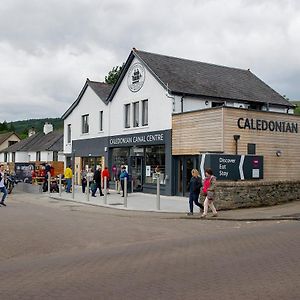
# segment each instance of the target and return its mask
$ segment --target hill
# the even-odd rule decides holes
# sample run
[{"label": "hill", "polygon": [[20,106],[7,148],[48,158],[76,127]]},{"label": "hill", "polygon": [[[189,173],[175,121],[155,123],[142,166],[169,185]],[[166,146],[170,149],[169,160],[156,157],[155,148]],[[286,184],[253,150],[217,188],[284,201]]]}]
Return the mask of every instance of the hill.
[{"label": "hill", "polygon": [[59,118],[46,118],[42,119],[33,119],[18,121],[7,123],[6,122],[0,123],[0,131],[15,131],[20,137],[22,139],[26,138],[28,135],[28,131],[31,127],[35,128],[36,132],[42,132],[44,124],[47,122],[52,124],[55,131],[56,130],[63,129],[63,120]]}]

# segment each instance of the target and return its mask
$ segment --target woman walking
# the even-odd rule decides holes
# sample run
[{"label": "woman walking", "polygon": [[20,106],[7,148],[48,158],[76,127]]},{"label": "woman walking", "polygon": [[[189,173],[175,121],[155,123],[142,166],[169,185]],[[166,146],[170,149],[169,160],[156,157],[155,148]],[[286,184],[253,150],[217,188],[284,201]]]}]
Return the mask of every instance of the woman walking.
[{"label": "woman walking", "polygon": [[205,176],[206,176],[203,182],[203,190],[202,188],[203,193],[205,196],[204,207],[204,211],[202,215],[201,214],[201,218],[205,218],[207,215],[208,210],[208,206],[210,207],[213,213],[213,217],[217,217],[217,212],[215,207],[213,203],[213,201],[215,197],[215,190],[216,178],[213,174],[212,170],[209,168],[205,170]]},{"label": "woman walking", "polygon": [[189,196],[189,204],[190,212],[186,214],[189,215],[193,215],[193,210],[194,202],[200,209],[200,213],[202,208],[203,211],[203,206],[198,202],[201,186],[202,186],[201,179],[199,176],[199,173],[197,169],[194,169],[190,172],[192,173],[192,177],[190,181],[189,188],[190,193]]}]

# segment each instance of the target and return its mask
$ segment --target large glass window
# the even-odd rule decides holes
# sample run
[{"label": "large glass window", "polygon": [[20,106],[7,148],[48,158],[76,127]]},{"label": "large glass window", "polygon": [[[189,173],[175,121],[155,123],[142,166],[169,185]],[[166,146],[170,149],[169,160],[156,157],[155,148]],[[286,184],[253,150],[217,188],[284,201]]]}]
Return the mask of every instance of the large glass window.
[{"label": "large glass window", "polygon": [[142,126],[144,126],[148,125],[148,100],[143,100],[142,103]]},{"label": "large glass window", "polygon": [[113,148],[112,151],[112,165],[114,165],[119,169],[122,165],[126,165],[128,166],[129,164],[130,148]]},{"label": "large glass window", "polygon": [[83,135],[85,133],[89,133],[89,116],[88,114],[86,115],[82,115],[82,131]]},{"label": "large glass window", "polygon": [[146,174],[146,178],[145,182],[148,183],[156,183],[156,178],[157,174],[155,173],[159,172],[160,182],[161,184],[165,184],[165,147],[166,146],[163,145],[159,146],[153,146],[145,147],[145,160]]},{"label": "large glass window", "polygon": [[67,143],[71,143],[71,124],[68,124],[67,127]]},{"label": "large glass window", "polygon": [[100,167],[101,165],[102,158],[100,157],[82,157],[82,170],[87,171],[90,169],[93,171],[95,171],[99,165]]},{"label": "large glass window", "polygon": [[99,114],[99,130],[102,131],[103,131],[103,111],[100,111]]},{"label": "large glass window", "polygon": [[124,124],[125,128],[130,128],[130,104],[126,104],[124,107],[124,119],[125,123]]},{"label": "large glass window", "polygon": [[139,102],[135,102],[134,104],[133,102],[133,127],[138,127],[139,125]]}]

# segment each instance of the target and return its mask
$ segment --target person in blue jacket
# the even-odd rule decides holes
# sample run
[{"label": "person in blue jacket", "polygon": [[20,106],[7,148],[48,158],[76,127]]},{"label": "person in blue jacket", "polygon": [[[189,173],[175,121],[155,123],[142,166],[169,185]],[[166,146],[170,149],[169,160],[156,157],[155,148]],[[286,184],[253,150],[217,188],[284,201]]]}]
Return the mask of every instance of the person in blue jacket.
[{"label": "person in blue jacket", "polygon": [[193,215],[193,209],[194,203],[200,208],[200,212],[204,209],[203,205],[198,201],[201,187],[202,186],[202,182],[197,169],[194,169],[190,172],[192,173],[192,177],[189,184],[189,192],[190,190],[189,199],[189,204],[190,212],[186,214],[189,215]]},{"label": "person in blue jacket", "polygon": [[129,176],[126,170],[126,167],[124,166],[121,167],[120,179],[122,191],[123,192],[122,197],[124,197],[124,182],[125,178],[127,178],[127,182],[128,182]]}]

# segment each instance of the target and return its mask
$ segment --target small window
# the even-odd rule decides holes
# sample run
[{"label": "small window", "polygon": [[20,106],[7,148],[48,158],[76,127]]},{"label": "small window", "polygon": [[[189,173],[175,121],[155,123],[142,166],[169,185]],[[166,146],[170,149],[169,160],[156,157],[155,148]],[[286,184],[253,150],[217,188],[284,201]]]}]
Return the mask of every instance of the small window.
[{"label": "small window", "polygon": [[58,152],[57,151],[53,151],[53,161],[58,161]]},{"label": "small window", "polygon": [[142,126],[144,126],[148,125],[148,100],[143,100],[142,103]]},{"label": "small window", "polygon": [[212,102],[212,107],[219,107],[224,105],[224,102]]},{"label": "small window", "polygon": [[125,122],[124,124],[125,128],[130,128],[130,104],[127,104],[123,107],[125,108],[124,111],[125,119],[124,117]]},{"label": "small window", "polygon": [[8,154],[6,153],[4,153],[4,162],[8,162]]},{"label": "small window", "polygon": [[8,146],[10,146],[18,142],[16,141],[8,141]]},{"label": "small window", "polygon": [[71,143],[71,124],[68,124],[67,127],[67,143]]},{"label": "small window", "polygon": [[39,150],[37,153],[36,151],[36,161],[40,161],[41,159],[41,154]]},{"label": "small window", "polygon": [[138,127],[139,125],[139,102],[135,102],[134,104],[133,102],[133,127]]},{"label": "small window", "polygon": [[85,133],[89,133],[89,116],[88,114],[86,115],[82,115],[82,133],[85,134]]},{"label": "small window", "polygon": [[100,111],[99,114],[99,130],[102,131],[103,131],[103,111]]},{"label": "small window", "polygon": [[12,162],[15,162],[15,158],[16,154],[15,152],[12,152]]},{"label": "small window", "polygon": [[247,147],[248,149],[248,154],[251,155],[256,155],[256,144],[249,143],[247,146],[249,147]]}]

